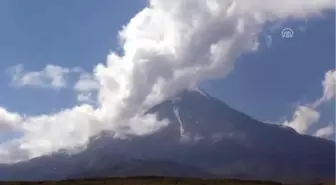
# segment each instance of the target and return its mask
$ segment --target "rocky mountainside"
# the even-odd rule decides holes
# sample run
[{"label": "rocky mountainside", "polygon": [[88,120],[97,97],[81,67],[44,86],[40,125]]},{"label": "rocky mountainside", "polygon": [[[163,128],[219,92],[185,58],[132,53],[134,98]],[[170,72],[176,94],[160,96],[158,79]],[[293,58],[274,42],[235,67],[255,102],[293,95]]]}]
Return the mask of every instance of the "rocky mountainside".
[{"label": "rocky mountainside", "polygon": [[290,128],[277,125],[263,123],[233,109],[222,102],[200,91],[183,91],[176,96],[153,107],[147,113],[157,113],[161,119],[168,119],[172,122],[166,127],[151,135],[124,140],[113,139],[107,135],[103,135],[92,140],[86,151],[73,155],[59,153],[34,159],[33,160],[12,165],[0,165],[0,180],[37,180],[113,176],[134,176],[149,175],[218,178],[229,178],[271,180],[285,182],[313,182],[335,180],[335,143],[332,141],[299,134]]}]

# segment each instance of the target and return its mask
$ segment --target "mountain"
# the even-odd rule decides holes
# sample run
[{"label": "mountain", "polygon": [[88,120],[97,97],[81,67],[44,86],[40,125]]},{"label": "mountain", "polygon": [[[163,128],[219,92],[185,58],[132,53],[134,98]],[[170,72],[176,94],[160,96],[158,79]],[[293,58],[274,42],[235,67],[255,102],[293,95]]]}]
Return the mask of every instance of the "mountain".
[{"label": "mountain", "polygon": [[192,166],[166,161],[154,161],[137,159],[123,156],[111,153],[101,153],[98,151],[91,153],[86,151],[81,153],[73,155],[63,154],[60,153],[49,156],[45,156],[34,159],[30,161],[18,163],[13,165],[4,165],[0,167],[0,181],[30,181],[53,180],[76,179],[90,178],[109,177],[143,176],[149,176],[153,175],[158,176],[181,177],[212,177],[212,175],[204,170]]},{"label": "mountain", "polygon": [[335,180],[335,143],[332,141],[299,134],[290,128],[261,122],[231,108],[224,103],[200,91],[193,91],[189,90],[180,93],[174,97],[159,104],[150,109],[147,113],[157,113],[160,119],[169,119],[171,123],[166,127],[151,135],[123,140],[112,139],[108,134],[103,134],[99,137],[92,138],[87,150],[75,155],[68,155],[61,152],[12,165],[0,165],[0,180],[39,180],[115,176],[137,176],[142,175],[175,176],[213,178],[230,178],[268,180],[284,182],[314,182]]},{"label": "mountain", "polygon": [[[232,179],[206,179],[196,178],[174,177],[165,177],[143,176],[140,177],[116,177],[104,178],[82,179],[74,179],[59,181],[50,181],[28,182],[0,182],[0,185],[34,185],[38,184],[49,185],[108,185],[167,185],[262,185],[282,185],[284,184],[270,181],[251,181]],[[318,185],[334,185],[330,183],[325,183],[323,184],[315,184]]]}]

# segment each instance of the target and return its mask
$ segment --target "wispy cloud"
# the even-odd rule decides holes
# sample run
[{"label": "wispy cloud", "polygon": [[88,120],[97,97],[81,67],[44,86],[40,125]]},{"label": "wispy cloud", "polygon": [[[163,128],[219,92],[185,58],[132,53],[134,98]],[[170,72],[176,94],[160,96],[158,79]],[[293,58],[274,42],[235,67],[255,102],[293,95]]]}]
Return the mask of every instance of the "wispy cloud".
[{"label": "wispy cloud", "polygon": [[314,136],[324,138],[328,138],[334,134],[335,132],[335,125],[332,123],[331,123],[325,127],[318,129],[314,134]]},{"label": "wispy cloud", "polygon": [[335,70],[331,70],[325,73],[325,77],[322,83],[323,87],[323,93],[322,97],[315,101],[312,106],[316,108],[317,108],[321,105],[334,99],[335,98],[336,82],[336,72]]},{"label": "wispy cloud", "polygon": [[46,66],[42,70],[38,71],[26,71],[23,64],[20,64],[7,69],[7,73],[11,78],[12,82],[11,84],[17,87],[31,86],[43,88],[49,88],[58,89],[65,88],[67,85],[66,76],[73,70],[71,69],[62,67],[50,64]]},{"label": "wispy cloud", "polygon": [[16,113],[13,113],[9,112],[5,109],[1,107],[0,108],[0,135],[2,131],[3,132],[10,131],[17,129],[18,125],[21,121],[22,119],[20,115]]},{"label": "wispy cloud", "polygon": [[285,121],[284,124],[286,126],[292,127],[294,129],[299,133],[302,134],[306,134],[310,127],[319,120],[320,116],[320,113],[309,107],[305,106],[299,106],[295,111],[293,117],[291,121]]},{"label": "wispy cloud", "polygon": [[[307,104],[298,106],[293,114],[293,118],[289,121],[285,121],[283,124],[290,127],[294,129],[301,134],[307,134],[312,125],[318,123],[321,114],[318,109],[318,108],[324,104],[332,101],[335,97],[335,92],[336,70],[330,70],[325,73],[325,77],[322,83],[323,88],[323,92],[322,96],[312,103]],[[319,137],[324,137],[326,138],[334,134],[334,127],[332,123],[326,127],[316,130],[312,135]]]}]

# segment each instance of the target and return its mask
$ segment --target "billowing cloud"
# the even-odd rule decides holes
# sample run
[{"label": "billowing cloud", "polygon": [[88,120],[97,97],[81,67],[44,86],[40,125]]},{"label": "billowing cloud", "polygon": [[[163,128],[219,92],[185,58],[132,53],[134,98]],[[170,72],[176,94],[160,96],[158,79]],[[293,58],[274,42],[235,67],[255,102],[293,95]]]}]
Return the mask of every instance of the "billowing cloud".
[{"label": "billowing cloud", "polygon": [[324,138],[329,138],[331,136],[335,133],[335,128],[334,124],[329,124],[328,126],[318,129],[314,134],[314,136]]},{"label": "billowing cloud", "polygon": [[0,108],[0,135],[2,131],[3,132],[14,130],[18,127],[18,125],[20,122],[22,118],[21,117],[19,114],[15,113],[8,112],[7,110],[1,107]]},{"label": "billowing cloud", "polygon": [[[62,111],[56,114],[50,115],[42,115],[34,117],[28,117],[21,119],[20,125],[17,126],[17,130],[19,130],[25,134],[23,138],[17,139],[6,144],[5,148],[1,148],[0,153],[1,157],[0,162],[6,162],[6,159],[13,159],[13,152],[24,151],[25,156],[20,155],[21,159],[27,159],[45,154],[51,151],[69,147],[79,146],[86,143],[90,135],[97,133],[95,129],[99,129],[99,124],[94,115],[94,110],[89,106],[83,105],[85,106],[77,106],[72,109]],[[9,150],[14,150],[11,152],[7,152]]]},{"label": "billowing cloud", "polygon": [[19,87],[28,86],[32,86],[46,88],[51,88],[58,89],[66,87],[67,83],[65,79],[66,75],[67,75],[73,70],[50,64],[40,71],[34,71],[28,72],[24,70],[24,65],[20,64],[19,64],[8,69],[7,72],[10,76],[12,81],[12,85]]},{"label": "billowing cloud", "polygon": [[[123,138],[132,135],[143,135],[152,133],[167,125],[167,121],[157,121],[155,115],[142,115],[146,110],[155,104],[183,89],[197,85],[200,81],[229,74],[234,67],[234,62],[242,53],[254,51],[258,48],[258,35],[263,27],[264,23],[291,18],[305,18],[319,14],[324,10],[334,8],[334,0],[280,0],[274,1],[252,0],[151,0],[148,6],[141,11],[120,31],[121,47],[124,52],[120,55],[113,52],[108,55],[106,63],[97,65],[92,75],[99,85],[97,92],[97,109],[85,104],[56,114],[25,118],[20,125],[25,134],[23,137],[0,146],[0,159],[4,162],[24,160],[53,152],[63,148],[73,148],[85,144],[89,137],[107,129],[115,137]],[[77,87],[83,91],[86,87],[96,87],[90,85],[79,82]],[[62,86],[60,78],[56,78],[55,86]],[[38,81],[34,84],[45,84]],[[29,80],[22,80],[27,84]]]},{"label": "billowing cloud", "polygon": [[[29,86],[39,88],[43,88],[60,89],[65,88],[74,84],[73,88],[77,94],[77,98],[78,102],[91,103],[93,102],[98,91],[100,87],[98,82],[94,78],[93,74],[85,72],[82,68],[78,67],[70,68],[54,65],[49,64],[45,66],[42,70],[38,71],[28,71],[24,70],[24,65],[20,64],[14,66],[7,69],[7,73],[11,78],[11,84],[17,87],[22,87]],[[73,84],[73,79],[70,79],[70,76],[74,76],[78,76],[77,83]]]}]

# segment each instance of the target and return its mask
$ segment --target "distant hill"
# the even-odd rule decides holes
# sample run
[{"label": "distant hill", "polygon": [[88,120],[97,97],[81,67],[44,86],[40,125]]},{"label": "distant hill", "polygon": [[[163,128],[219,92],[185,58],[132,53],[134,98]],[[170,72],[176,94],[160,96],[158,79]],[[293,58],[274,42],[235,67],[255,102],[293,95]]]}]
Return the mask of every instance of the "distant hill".
[{"label": "distant hill", "polygon": [[131,138],[127,140],[119,140],[111,138],[108,134],[103,134],[99,137],[93,138],[89,144],[87,150],[75,155],[70,155],[60,152],[47,156],[40,157],[29,161],[10,165],[0,165],[0,180],[56,180],[80,178],[131,176],[170,176],[208,178],[224,178],[268,180],[290,183],[313,183],[334,181],[335,177],[335,142],[296,133],[293,129],[283,126],[263,123],[231,108],[224,103],[200,91],[184,91],[152,108],[146,113],[157,113],[161,119],[168,119],[171,123],[166,127],[151,135]]},{"label": "distant hill", "polygon": [[[216,179],[208,180],[204,179],[188,178],[161,177],[152,177],[148,176],[146,177],[138,177],[116,178],[110,178],[94,179],[72,180],[59,181],[55,181],[23,182],[0,182],[0,185],[34,185],[38,184],[43,185],[284,185],[276,182],[268,181],[253,181],[231,180]],[[330,185],[328,184],[315,184],[318,185]]]}]

